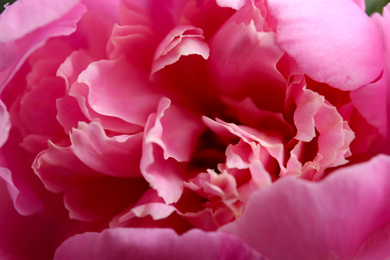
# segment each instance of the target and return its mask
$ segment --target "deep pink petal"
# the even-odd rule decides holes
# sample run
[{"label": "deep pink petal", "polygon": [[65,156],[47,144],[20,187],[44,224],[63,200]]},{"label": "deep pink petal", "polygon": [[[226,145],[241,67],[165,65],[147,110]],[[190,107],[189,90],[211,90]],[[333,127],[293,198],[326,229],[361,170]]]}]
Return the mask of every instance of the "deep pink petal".
[{"label": "deep pink petal", "polygon": [[304,0],[291,1],[277,0],[268,0],[268,8],[271,14],[277,21],[277,43],[291,56],[296,60],[303,73],[319,82],[324,82],[333,87],[343,90],[353,90],[372,82],[378,77],[383,69],[384,59],[383,47],[378,30],[361,8],[352,1],[346,0],[321,0],[308,2]]},{"label": "deep pink petal", "polygon": [[268,187],[262,189],[253,194],[248,203],[242,217],[221,229],[241,237],[252,247],[271,259],[350,259],[369,236],[379,228],[390,221],[389,197],[390,193],[390,156],[379,156],[368,162],[344,168],[334,172],[323,181],[316,183],[305,181],[301,179],[287,178],[281,180]]},{"label": "deep pink petal", "polygon": [[75,155],[84,163],[92,169],[110,176],[123,177],[136,177],[141,176],[139,168],[141,156],[142,139],[143,133],[132,135],[124,135],[109,137],[105,134],[104,130],[101,125],[95,122],[88,124],[80,121],[78,128],[74,128],[70,136],[71,141],[73,146]]},{"label": "deep pink petal", "polygon": [[276,112],[281,112],[283,109],[286,82],[284,78],[276,68],[278,62],[284,53],[276,43],[276,36],[274,32],[264,32],[264,20],[259,9],[251,3],[240,10],[227,21],[213,37],[210,43],[210,50],[209,67],[219,89],[219,95],[228,96],[237,100],[240,100],[248,97],[250,92],[250,97],[259,108]]},{"label": "deep pink petal", "polygon": [[100,222],[107,223],[115,216],[131,205],[135,204],[137,201],[148,188],[148,184],[141,178],[126,179],[122,178],[101,178],[99,179],[92,179],[86,180],[78,185],[73,185],[64,195],[64,205],[69,210],[69,218],[87,222]]},{"label": "deep pink petal", "polygon": [[0,180],[0,259],[13,259],[17,260],[22,259],[30,259],[34,260],[47,259],[52,259],[56,247],[58,242],[57,238],[60,223],[56,223],[56,221],[49,217],[43,216],[38,214],[30,216],[21,216],[14,208],[14,206],[7,192],[6,186],[3,180]]},{"label": "deep pink petal", "polygon": [[72,237],[63,243],[57,250],[54,259],[58,260],[65,259],[135,259],[133,260],[142,259],[206,259],[238,259],[265,259],[257,253],[253,251],[241,240],[233,236],[223,233],[209,233],[195,229],[179,236],[172,229],[141,229],[117,228],[103,231],[102,233],[86,233]]}]

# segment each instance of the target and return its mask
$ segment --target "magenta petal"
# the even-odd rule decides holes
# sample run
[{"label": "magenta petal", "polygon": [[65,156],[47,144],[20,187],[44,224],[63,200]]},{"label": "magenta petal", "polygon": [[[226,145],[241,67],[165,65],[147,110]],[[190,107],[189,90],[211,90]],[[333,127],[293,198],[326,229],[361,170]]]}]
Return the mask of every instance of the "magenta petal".
[{"label": "magenta petal", "polygon": [[301,179],[285,178],[268,187],[262,189],[253,194],[249,201],[242,217],[221,229],[241,237],[251,246],[271,259],[350,259],[369,236],[379,228],[390,221],[390,209],[389,205],[390,187],[390,156],[379,156],[368,162],[341,169],[332,173],[329,177],[318,183],[309,182]]},{"label": "magenta petal", "polygon": [[52,259],[57,244],[59,225],[53,219],[37,214],[30,216],[22,216],[15,210],[11,200],[7,193],[7,189],[3,180],[0,180],[0,259],[18,260],[25,259],[37,260],[40,259]]},{"label": "magenta petal", "polygon": [[206,232],[195,229],[179,236],[172,229],[143,229],[121,228],[116,228],[103,231],[102,233],[86,233],[74,236],[67,240],[57,249],[54,260],[68,259],[131,259],[135,260],[140,259],[157,259],[161,260],[184,259],[200,259],[205,260],[210,259],[265,259],[257,253],[253,251],[242,241],[238,238],[224,233]]},{"label": "magenta petal", "polygon": [[314,1],[298,0],[294,1],[276,0],[268,0],[268,6],[270,13],[277,21],[277,43],[291,56],[295,59],[303,72],[318,82],[324,82],[333,87],[343,90],[353,90],[374,81],[380,74],[383,69],[384,59],[383,47],[378,30],[361,8],[352,1],[344,0],[322,0]]},{"label": "magenta petal", "polygon": [[8,138],[9,131],[11,127],[11,125],[9,115],[7,111],[7,109],[3,102],[0,99],[0,148],[2,147],[7,140]]}]

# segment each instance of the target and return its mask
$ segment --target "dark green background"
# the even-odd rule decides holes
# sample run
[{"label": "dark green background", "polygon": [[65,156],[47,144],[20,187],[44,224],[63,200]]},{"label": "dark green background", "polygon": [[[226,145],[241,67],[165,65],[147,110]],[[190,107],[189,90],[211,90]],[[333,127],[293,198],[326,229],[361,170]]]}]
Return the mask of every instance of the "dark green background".
[{"label": "dark green background", "polygon": [[[386,4],[390,2],[390,0],[366,0],[366,5],[367,13],[370,14],[374,12],[380,12],[382,11],[382,7],[386,5]],[[8,2],[12,3],[16,1],[14,0],[0,0],[0,13],[1,11],[2,13],[4,4]],[[56,0],[52,0],[54,1]],[[110,0],[106,0],[108,1]],[[309,1],[311,0],[307,0]]]}]

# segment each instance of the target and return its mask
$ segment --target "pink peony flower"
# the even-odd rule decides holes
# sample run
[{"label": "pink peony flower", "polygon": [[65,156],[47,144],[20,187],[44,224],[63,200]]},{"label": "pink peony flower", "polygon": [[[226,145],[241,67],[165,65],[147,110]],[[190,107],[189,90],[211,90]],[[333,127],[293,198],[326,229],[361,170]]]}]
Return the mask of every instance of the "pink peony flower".
[{"label": "pink peony flower", "polygon": [[108,259],[112,258],[155,259],[379,259],[389,258],[390,188],[389,123],[390,107],[389,6],[385,7],[382,15],[366,16],[364,1],[340,0],[295,1],[277,0],[260,1],[208,0],[143,1],[127,0],[98,1],[87,0],[57,1],[18,0],[0,15],[0,199],[0,259]]}]

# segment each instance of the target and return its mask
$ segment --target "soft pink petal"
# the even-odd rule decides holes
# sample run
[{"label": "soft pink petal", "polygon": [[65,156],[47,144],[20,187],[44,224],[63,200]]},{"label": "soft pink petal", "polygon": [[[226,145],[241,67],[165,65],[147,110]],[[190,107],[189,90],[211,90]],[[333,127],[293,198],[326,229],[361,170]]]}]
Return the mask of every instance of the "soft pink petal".
[{"label": "soft pink petal", "polygon": [[[385,47],[385,66],[384,76],[382,76],[386,79],[387,83],[384,83],[388,86],[390,86],[390,34],[388,30],[388,29],[390,25],[390,4],[387,4],[383,9],[382,16],[378,13],[374,13],[371,17],[372,19],[375,23],[380,31],[382,35],[382,41]],[[389,125],[390,119],[390,92],[388,89],[387,92],[387,121]],[[390,136],[390,126],[388,126],[387,129],[387,133],[388,139]],[[389,153],[390,151],[390,146],[388,146],[386,151]]]},{"label": "soft pink petal", "polygon": [[121,55],[125,55],[129,61],[136,66],[148,71],[150,70],[152,59],[153,61],[153,53],[157,45],[156,41],[154,38],[155,36],[153,30],[148,26],[140,24],[134,25],[120,26],[116,24],[113,27],[111,36],[109,41],[107,45],[107,52],[110,59],[118,59]]},{"label": "soft pink petal", "polygon": [[217,4],[222,7],[229,7],[238,10],[238,9],[251,2],[248,0],[216,0]]},{"label": "soft pink petal", "polygon": [[272,259],[348,259],[352,258],[368,237],[383,225],[390,222],[389,198],[390,194],[390,177],[389,173],[390,165],[390,156],[379,156],[368,162],[344,168],[334,172],[321,182],[315,183],[293,178],[286,178],[258,191],[252,195],[241,218],[234,222],[220,229],[243,238],[252,248]]},{"label": "soft pink petal", "polygon": [[0,148],[2,147],[7,140],[8,138],[9,131],[11,127],[11,124],[8,112],[6,107],[2,101],[0,99]]},{"label": "soft pink petal", "polygon": [[[129,134],[136,133],[142,131],[143,127],[139,125],[127,122],[120,118],[99,113],[93,110],[88,101],[89,88],[86,84],[75,82],[72,86],[69,92],[69,96],[67,96],[58,100],[58,117],[60,121],[63,125],[65,129],[70,129],[73,127],[77,127],[79,121],[97,121],[102,125],[104,129],[109,130],[116,132]],[[74,117],[69,117],[70,115],[66,112],[75,112]]]},{"label": "soft pink petal", "polygon": [[158,108],[156,121],[152,129],[150,129],[146,136],[146,143],[152,142],[161,146],[164,151],[164,159],[171,157],[180,162],[185,161],[189,161],[192,151],[200,134],[205,128],[201,120],[200,115],[198,118],[182,108],[177,106],[173,105],[169,99],[163,98],[160,102]]},{"label": "soft pink petal", "polygon": [[364,243],[359,249],[359,250],[353,259],[360,260],[383,259],[390,259],[390,249],[389,245],[390,239],[390,223],[386,223],[385,225],[378,229],[370,236],[368,238]]},{"label": "soft pink petal", "polygon": [[136,177],[141,176],[139,168],[141,156],[142,139],[143,133],[132,135],[121,135],[110,137],[106,135],[101,125],[95,122],[88,124],[83,122],[79,122],[78,128],[74,128],[70,135],[70,139],[73,146],[75,155],[84,163],[92,169],[110,176],[123,177]]},{"label": "soft pink petal", "polygon": [[185,165],[179,162],[186,162],[190,159],[191,153],[194,148],[195,143],[204,127],[201,121],[189,113],[171,104],[170,99],[162,98],[158,107],[157,114],[151,114],[145,128],[145,132],[141,163],[141,171],[143,175],[153,188],[157,190],[159,195],[169,204],[177,201],[183,192],[184,170]]},{"label": "soft pink petal", "polygon": [[19,181],[19,179],[14,177],[9,169],[0,167],[0,176],[7,184],[8,192],[14,204],[15,209],[17,210],[19,214],[24,215],[31,215],[36,213],[43,209],[43,205],[37,196],[34,191],[29,185],[29,184],[24,181]]},{"label": "soft pink petal", "polygon": [[265,259],[257,253],[253,251],[242,241],[238,238],[224,233],[210,233],[202,231],[196,229],[179,236],[172,229],[141,229],[117,228],[103,231],[102,233],[86,233],[72,237],[63,243],[57,250],[54,259],[58,260],[65,259],[135,259],[133,260],[142,259],[199,259],[243,259]]},{"label": "soft pink petal", "polygon": [[[350,128],[347,123],[339,113],[336,108],[327,102],[323,96],[311,90],[307,89],[305,79],[301,76],[296,76],[293,83],[289,87],[287,97],[293,99],[296,106],[294,113],[294,123],[297,129],[297,134],[294,138],[307,144],[299,143],[291,152],[291,160],[289,160],[289,175],[301,168],[299,163],[296,159],[305,157],[305,153],[309,152],[304,149],[304,145],[308,145],[312,142],[316,142],[318,149],[317,154],[313,160],[308,162],[303,166],[302,173],[305,177],[311,179],[315,173],[315,178],[319,179],[326,168],[338,166],[347,163],[346,157],[351,156],[350,148],[350,144],[355,137],[354,133]],[[310,172],[304,169],[309,166]],[[317,140],[313,139],[318,136]]]},{"label": "soft pink petal", "polygon": [[97,173],[85,165],[74,153],[72,146],[64,147],[56,145],[49,141],[48,144],[48,149],[40,152],[36,157],[32,165],[34,171],[48,190],[55,192],[63,192],[75,186],[82,184],[86,180],[93,178],[102,177],[102,174]]},{"label": "soft pink petal", "polygon": [[[43,46],[47,39],[58,36],[64,36],[73,33],[76,29],[76,25],[86,10],[83,4],[78,4],[73,7],[75,1],[70,1],[70,7],[72,7],[69,12],[65,13],[56,7],[57,3],[48,3],[49,9],[41,8],[42,3],[37,3],[34,1],[22,1],[22,5],[34,6],[36,7],[28,8],[19,14],[17,14],[19,20],[29,24],[31,22],[25,18],[26,15],[36,17],[33,13],[37,13],[36,19],[41,20],[39,19],[46,20],[38,17],[46,17],[47,14],[41,13],[40,9],[50,13],[49,17],[56,18],[44,27],[36,28],[36,30],[15,41],[15,45],[11,44],[6,44],[7,48],[1,48],[0,52],[15,52],[17,47],[18,56],[13,63],[0,65],[1,68],[7,68],[4,70],[0,71],[0,92],[8,82],[9,82],[31,53]],[[8,11],[10,18],[1,16],[1,26],[13,26],[11,17],[13,17],[13,11]],[[63,3],[57,6],[60,8],[68,5],[68,1],[60,1]],[[2,33],[6,30],[14,30],[11,28],[1,29]],[[53,17],[58,15],[55,13],[64,14],[63,16]],[[10,32],[11,38],[16,37],[13,33]],[[6,54],[0,54],[0,57],[4,57]],[[50,12],[50,8],[53,8],[54,12]],[[8,35],[8,33],[3,33],[0,35]],[[33,29],[28,26],[27,25],[28,30]],[[15,32],[19,32],[19,29],[15,29]],[[11,22],[7,20],[11,18]],[[34,28],[35,25],[31,23]],[[23,34],[28,32],[23,32]]]},{"label": "soft pink petal", "polygon": [[324,82],[333,87],[343,90],[353,90],[372,82],[378,77],[383,69],[384,57],[383,48],[378,30],[361,8],[352,1],[346,0],[320,0],[308,2],[304,0],[291,1],[277,0],[268,0],[268,8],[271,14],[277,21],[277,43],[291,56],[295,59],[303,72],[318,82]]},{"label": "soft pink petal", "polygon": [[[146,73],[145,75],[139,70],[132,66],[122,57],[118,60],[109,61],[103,60],[96,62],[90,64],[87,69],[80,74],[78,81],[88,86],[88,102],[92,109],[96,112],[103,115],[116,117],[130,123],[144,125],[150,113],[154,112],[157,106],[160,96],[153,85],[148,81]],[[115,91],[111,91],[113,86],[115,86]]]},{"label": "soft pink petal", "polygon": [[64,79],[67,87],[68,92],[69,91],[72,84],[76,81],[80,73],[88,67],[88,65],[94,61],[94,58],[84,50],[83,49],[81,50],[73,51],[58,68],[56,75]]},{"label": "soft pink petal", "polygon": [[[275,158],[282,172],[285,170],[284,163],[284,145],[282,141],[280,136],[276,135],[268,134],[258,131],[257,129],[241,125],[237,125],[233,123],[227,123],[222,120],[218,119],[215,121],[210,119],[204,116],[203,119],[204,123],[214,132],[220,136],[229,137],[235,136],[239,138],[250,145],[253,142],[259,144],[266,152],[269,156]],[[260,152],[254,155],[260,159],[262,156]]]},{"label": "soft pink petal", "polygon": [[203,32],[202,29],[197,28],[190,26],[186,26],[182,25],[174,28],[164,39],[157,48],[155,53],[151,71],[151,75],[167,66],[177,62],[181,56],[195,55],[194,54],[202,56],[204,59],[208,59],[210,50],[208,44],[204,40]]},{"label": "soft pink petal", "polygon": [[0,42],[6,42],[18,39],[37,29],[41,28],[60,18],[71,10],[80,0],[72,0],[68,1],[62,0],[54,2],[49,0],[31,1],[21,0],[7,7],[0,17],[0,30],[2,33],[0,37]]},{"label": "soft pink petal", "polygon": [[304,77],[297,77],[297,81],[292,83],[289,87],[288,92],[288,96],[292,94],[296,107],[294,114],[294,124],[298,130],[294,139],[301,140],[307,142],[311,141],[316,135],[315,130],[315,122],[314,117],[320,108],[325,103],[325,98],[317,93],[313,91],[306,89]]},{"label": "soft pink petal", "polygon": [[351,91],[350,95],[352,104],[354,105],[359,112],[367,121],[369,123],[376,127],[381,134],[386,137],[388,133],[388,103],[387,97],[389,90],[387,80],[387,76],[385,73],[382,78],[378,81],[374,83],[365,86],[357,90]]},{"label": "soft pink petal", "polygon": [[125,221],[132,217],[134,217],[143,218],[147,216],[151,216],[153,220],[158,220],[167,218],[171,214],[176,211],[176,208],[170,205],[164,204],[166,203],[151,202],[151,203],[140,205],[133,208],[132,209],[129,214],[126,214],[122,216],[119,220],[120,221]]}]

